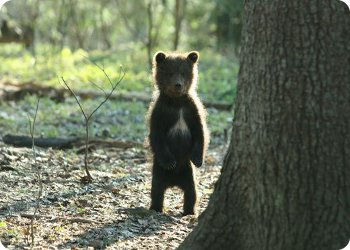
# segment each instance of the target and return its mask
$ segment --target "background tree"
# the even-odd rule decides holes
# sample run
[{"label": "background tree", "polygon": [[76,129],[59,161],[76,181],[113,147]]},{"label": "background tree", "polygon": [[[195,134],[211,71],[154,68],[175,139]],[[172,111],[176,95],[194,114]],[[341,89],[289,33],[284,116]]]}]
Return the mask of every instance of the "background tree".
[{"label": "background tree", "polygon": [[243,1],[239,0],[217,0],[216,3],[215,10],[216,26],[217,48],[220,50],[232,49],[233,48],[237,50],[241,39],[242,17]]},{"label": "background tree", "polygon": [[180,34],[182,23],[185,17],[186,11],[186,0],[175,0],[174,15],[174,35],[173,50],[176,51],[178,47],[180,39]]},{"label": "background tree", "polygon": [[157,50],[201,50],[205,48],[226,48],[237,47],[232,43],[238,43],[240,31],[240,19],[242,4],[242,0],[229,1],[225,0],[212,1],[208,0],[149,0],[145,1],[133,0],[128,1],[114,0],[103,0],[99,1],[89,0],[70,0],[48,1],[29,0],[24,3],[20,0],[13,0],[6,3],[1,10],[0,21],[0,27],[5,19],[10,26],[20,27],[29,25],[35,33],[35,41],[39,46],[48,44],[61,51],[65,46],[75,50],[80,48],[85,50],[108,49],[130,49],[138,53],[142,51],[147,57],[151,49],[151,56]]},{"label": "background tree", "polygon": [[350,167],[350,47],[350,17],[348,8],[343,2],[330,0],[312,1],[254,0],[245,2],[245,18],[243,34],[240,71],[231,143],[225,158],[223,169],[207,208],[200,220],[198,225],[183,243],[179,249],[326,249],[342,249],[350,238]]},{"label": "background tree", "polygon": [[[40,7],[40,2],[37,0],[29,0],[23,3],[19,1],[18,2],[12,1],[7,3],[8,8],[2,8],[3,15],[0,15],[1,26],[1,30],[0,43],[6,43],[10,42],[23,43],[25,47],[35,54],[35,48],[36,32],[35,28],[37,19],[39,15]],[[18,11],[20,4],[22,8],[27,11]]]}]

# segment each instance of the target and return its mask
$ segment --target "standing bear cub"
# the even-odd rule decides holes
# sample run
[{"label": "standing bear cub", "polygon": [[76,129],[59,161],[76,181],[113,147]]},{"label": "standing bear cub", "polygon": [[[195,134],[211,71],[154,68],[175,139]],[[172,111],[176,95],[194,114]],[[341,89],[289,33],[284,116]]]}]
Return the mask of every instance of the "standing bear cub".
[{"label": "standing bear cub", "polygon": [[197,96],[196,89],[198,74],[197,64],[200,53],[194,51],[186,54],[173,53],[167,54],[163,52],[159,52],[155,54],[153,62],[153,78],[155,85],[154,95],[148,112],[150,131],[149,140],[153,156],[152,183],[151,194],[151,209],[159,212],[163,212],[163,208],[164,194],[167,188],[175,186],[181,188],[184,192],[184,208],[183,215],[195,214],[197,199],[197,192],[194,166],[198,167],[202,166],[209,139],[209,135],[206,123],[206,112],[201,102]]}]

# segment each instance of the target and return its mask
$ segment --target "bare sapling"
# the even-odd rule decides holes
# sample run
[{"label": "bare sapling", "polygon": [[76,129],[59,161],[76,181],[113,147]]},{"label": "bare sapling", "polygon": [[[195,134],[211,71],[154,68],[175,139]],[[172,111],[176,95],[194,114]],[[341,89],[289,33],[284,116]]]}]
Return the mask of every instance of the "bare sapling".
[{"label": "bare sapling", "polygon": [[111,78],[109,76],[106,72],[104,68],[100,66],[97,63],[89,61],[92,63],[103,72],[104,75],[111,87],[108,93],[103,88],[92,82],[89,82],[104,93],[104,98],[89,115],[81,104],[78,97],[73,90],[68,84],[62,76],[61,79],[66,87],[74,98],[80,109],[84,119],[85,133],[85,148],[84,161],[84,165],[86,176],[82,178],[83,181],[90,182],[93,180],[92,176],[89,171],[88,162],[89,146],[90,134],[89,130],[93,115],[98,111],[100,107],[106,103],[110,98],[118,86],[125,76],[125,72],[121,66],[120,68],[120,72],[118,80],[116,82],[112,82]]},{"label": "bare sapling", "polygon": [[29,115],[28,115],[30,135],[32,142],[32,147],[33,167],[36,171],[36,176],[37,182],[39,187],[37,196],[33,215],[31,218],[30,227],[31,242],[32,248],[34,245],[34,220],[36,217],[37,212],[39,208],[40,203],[40,199],[42,195],[43,189],[43,187],[41,175],[41,169],[37,162],[36,155],[35,142],[34,137],[35,131],[35,127],[38,110],[39,108],[40,98],[38,98],[37,101],[36,107],[33,119],[33,122],[31,119]]}]

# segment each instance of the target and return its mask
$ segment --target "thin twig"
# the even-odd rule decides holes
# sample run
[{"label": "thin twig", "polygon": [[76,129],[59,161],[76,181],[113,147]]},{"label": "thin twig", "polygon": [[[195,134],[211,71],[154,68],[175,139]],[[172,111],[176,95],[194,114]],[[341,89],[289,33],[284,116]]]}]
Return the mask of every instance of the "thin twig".
[{"label": "thin twig", "polygon": [[98,105],[96,109],[92,111],[89,117],[89,120],[93,115],[103,104],[107,102],[117,87],[123,79],[125,75],[125,71],[124,71],[121,66],[120,71],[120,75],[122,72],[122,74],[119,78],[117,82],[113,85],[113,84],[110,79],[108,75],[103,71],[105,75],[112,85],[113,86],[109,93],[103,101]]},{"label": "thin twig", "polygon": [[30,226],[31,230],[31,243],[33,247],[34,245],[34,219],[39,208],[40,203],[40,198],[42,195],[43,186],[42,183],[41,174],[39,166],[37,164],[35,146],[34,133],[35,135],[35,127],[38,110],[40,101],[40,98],[38,98],[36,106],[35,114],[34,115],[33,121],[32,123],[29,117],[30,133],[30,134],[32,141],[32,149],[34,162],[34,166],[36,170],[37,178],[39,186],[38,196],[37,197],[33,215]]},{"label": "thin twig", "polygon": [[89,136],[89,128],[90,122],[93,116],[101,106],[107,102],[117,87],[123,79],[125,75],[125,72],[122,67],[120,67],[119,80],[115,83],[113,83],[109,76],[106,72],[102,67],[85,56],[84,56],[89,62],[93,64],[101,70],[104,74],[106,78],[111,86],[111,89],[108,94],[100,87],[97,84],[93,83],[92,84],[102,91],[105,95],[105,97],[102,102],[100,102],[98,106],[88,115],[87,115],[82,106],[77,96],[73,90],[72,90],[62,76],[61,78],[64,84],[67,88],[72,94],[76,101],[84,117],[85,121],[85,144],[84,165],[88,181],[90,181],[93,179],[89,171],[88,166],[88,158]]},{"label": "thin twig", "polygon": [[[86,60],[94,65],[103,72],[106,78],[111,86],[112,89],[118,85],[124,77],[125,75],[125,73],[121,66],[120,68],[120,72],[119,74],[121,77],[116,84],[113,84],[113,83],[109,76],[106,72],[104,68],[99,65],[95,62],[90,59],[90,58],[85,55],[82,55],[85,59]],[[123,71],[123,75],[121,75],[121,71]]]},{"label": "thin twig", "polygon": [[84,111],[84,110],[81,105],[76,94],[75,93],[69,86],[66,82],[62,76],[61,78],[62,80],[65,85],[72,94],[76,101],[79,106],[80,109],[85,119],[88,119]]},{"label": "thin twig", "polygon": [[93,82],[90,80],[89,81],[90,83],[103,92],[105,97],[107,96],[107,94],[103,88],[97,84]]}]

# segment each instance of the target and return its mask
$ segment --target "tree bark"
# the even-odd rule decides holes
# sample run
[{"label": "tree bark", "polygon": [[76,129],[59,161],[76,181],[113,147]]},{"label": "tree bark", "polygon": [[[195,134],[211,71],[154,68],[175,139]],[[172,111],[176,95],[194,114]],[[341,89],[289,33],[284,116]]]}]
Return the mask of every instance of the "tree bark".
[{"label": "tree bark", "polygon": [[321,1],[245,0],[243,37],[240,61],[240,70],[231,143],[225,158],[222,172],[206,210],[200,218],[198,225],[182,244],[179,249],[235,249],[239,250],[274,249],[318,250],[342,249],[350,239],[350,45],[350,13],[346,5],[340,1],[326,0]]}]

